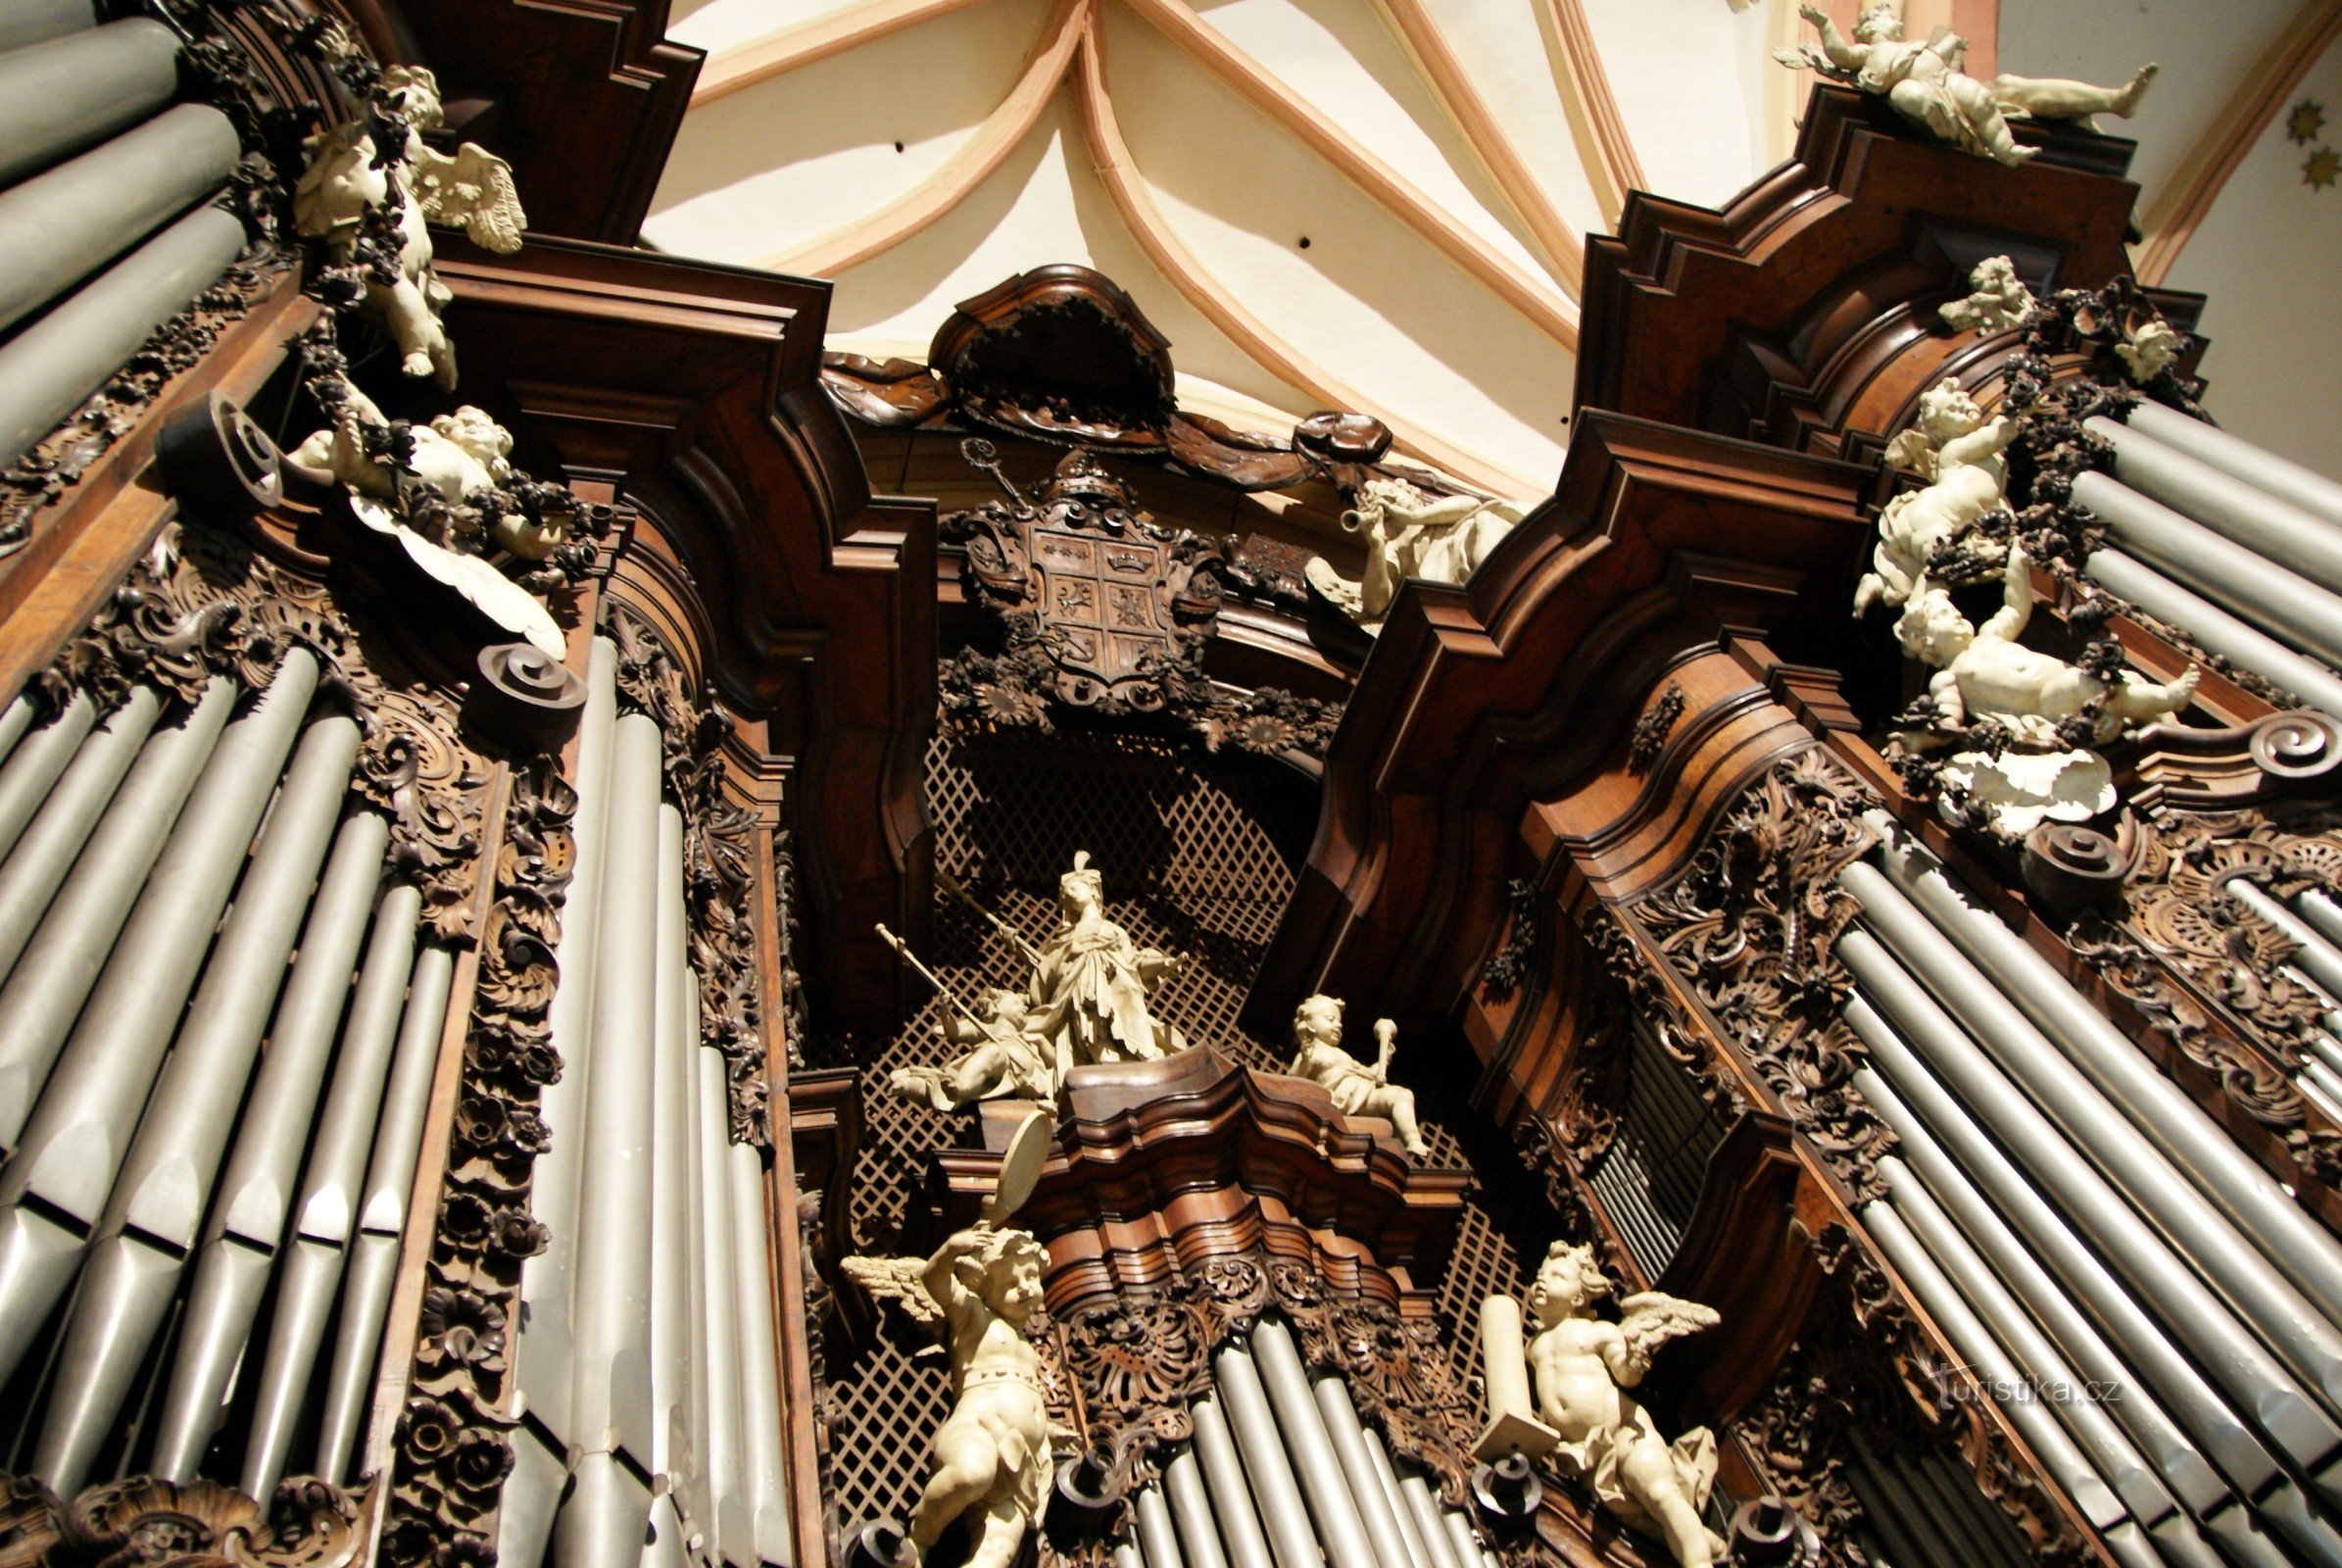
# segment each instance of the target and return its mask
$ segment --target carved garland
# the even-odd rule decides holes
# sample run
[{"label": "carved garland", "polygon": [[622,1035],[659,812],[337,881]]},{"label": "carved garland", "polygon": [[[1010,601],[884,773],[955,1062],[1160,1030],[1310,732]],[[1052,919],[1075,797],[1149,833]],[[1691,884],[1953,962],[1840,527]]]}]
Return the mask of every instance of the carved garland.
[{"label": "carved garland", "polygon": [[[2342,887],[2342,814],[2329,808],[2281,803],[2263,808],[2212,813],[2167,813],[2159,823],[2139,825],[2139,851],[2123,892],[2126,908],[2120,916],[2086,915],[2070,925],[2066,938],[2073,952],[2194,1062],[2218,1078],[2226,1097],[2279,1138],[2307,1170],[2328,1184],[2342,1181],[2342,1134],[2305,1128],[2305,1106],[2295,1083],[2269,1062],[2298,1060],[2322,1025],[2324,999],[2285,971],[2296,944],[2225,892],[2227,882],[2244,877],[2280,902],[2305,889]],[[2237,1047],[2229,1027],[2262,1044],[2266,1057]]]},{"label": "carved garland", "polygon": [[1768,1486],[1818,1527],[1830,1564],[1869,1568],[1856,1529],[1864,1513],[1847,1474],[1846,1446],[1856,1435],[1880,1449],[1908,1452],[1942,1443],[1955,1448],[1982,1492],[2021,1531],[2035,1561],[2073,1566],[2096,1560],[2090,1546],[1976,1398],[1957,1396],[1958,1374],[1933,1348],[1884,1270],[1843,1226],[1832,1224],[1818,1239],[1815,1251],[1827,1278],[1821,1297],[1773,1382],[1732,1428]]},{"label": "carved garland", "polygon": [[1838,1011],[1853,983],[1832,950],[1858,908],[1836,882],[1837,871],[1871,850],[1877,837],[1859,818],[1877,801],[1860,782],[1818,748],[1775,763],[1733,806],[1681,879],[1633,905],[1633,912],[1698,998],[1857,1204],[1884,1192],[1874,1162],[1893,1148],[1892,1134],[1849,1086],[1865,1053]]},{"label": "carved garland", "polygon": [[1279,1315],[1292,1327],[1306,1364],[1342,1375],[1363,1418],[1382,1431],[1394,1456],[1416,1464],[1449,1503],[1465,1507],[1473,1462],[1456,1438],[1473,1430],[1474,1413],[1430,1322],[1374,1298],[1337,1295],[1305,1265],[1250,1251],[1217,1256],[1155,1292],[1078,1307],[1054,1323],[1056,1351],[1076,1395],[1090,1464],[1101,1479],[1099,1495],[1119,1499],[1156,1478],[1167,1449],[1193,1435],[1189,1404],[1212,1389],[1212,1354],[1267,1315]]},{"label": "carved garland", "polygon": [[214,1568],[226,1563],[248,1568],[342,1568],[358,1559],[366,1543],[357,1504],[341,1490],[314,1480],[291,1480],[278,1487],[268,1508],[229,1488],[207,1481],[177,1484],[157,1480],[126,1480],[86,1489],[68,1505],[36,1481],[0,1476],[0,1562],[48,1568]]},{"label": "carved garland", "polygon": [[[621,701],[653,719],[661,731],[668,787],[684,820],[684,874],[690,954],[700,981],[702,1042],[720,1051],[727,1063],[731,1141],[762,1148],[769,1144],[769,1086],[761,1022],[757,953],[754,919],[756,818],[752,810],[727,797],[719,749],[733,722],[719,708],[701,702],[662,636],[638,613],[614,600],[605,602],[603,628],[617,648],[616,682]],[[784,927],[794,924],[793,910],[783,902]]]}]

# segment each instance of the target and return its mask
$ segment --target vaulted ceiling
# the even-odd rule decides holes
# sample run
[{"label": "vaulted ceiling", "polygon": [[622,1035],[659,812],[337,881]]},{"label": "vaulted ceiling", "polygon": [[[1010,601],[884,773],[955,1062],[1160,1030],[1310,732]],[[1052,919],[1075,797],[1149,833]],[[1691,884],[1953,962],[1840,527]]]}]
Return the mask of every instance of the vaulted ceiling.
[{"label": "vaulted ceiling", "polygon": [[[1117,279],[1171,340],[1183,405],[1259,430],[1331,406],[1376,414],[1410,454],[1488,490],[1525,498],[1550,490],[1568,440],[1583,239],[1610,228],[1630,187],[1717,206],[1787,154],[1809,80],[1769,59],[1800,26],[1791,0],[675,0],[669,37],[709,52],[644,233],[659,249],[837,280],[830,348],[917,359],[952,305],[1018,271],[1056,262],[1082,262]],[[2213,408],[2251,435],[2331,470],[2325,439],[2342,403],[2324,384],[2342,330],[2297,309],[2301,280],[2342,281],[2342,192],[2305,184],[2301,166],[2321,142],[2286,138],[2299,100],[2331,104],[2342,148],[2342,0],[1905,0],[1912,31],[1948,24],[1973,39],[1970,69],[2119,80],[2148,58],[2165,68],[2138,120],[2104,126],[2139,137],[2143,277],[2211,292]]]}]

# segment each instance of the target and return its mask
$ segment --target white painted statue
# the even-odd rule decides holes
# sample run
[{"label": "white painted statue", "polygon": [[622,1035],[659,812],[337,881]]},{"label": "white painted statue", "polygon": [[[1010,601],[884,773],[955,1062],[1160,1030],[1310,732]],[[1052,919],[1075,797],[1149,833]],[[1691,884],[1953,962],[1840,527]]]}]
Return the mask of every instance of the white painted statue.
[{"label": "white painted statue", "polygon": [[2052,655],[2024,647],[2018,641],[2033,612],[2029,559],[2022,547],[2012,549],[2003,574],[2003,606],[1980,626],[1970,623],[1945,591],[1919,580],[1894,630],[1906,653],[1937,670],[1927,689],[1939,720],[1955,730],[1987,718],[2000,721],[2027,746],[2063,747],[2057,726],[2104,698],[2093,739],[2099,745],[2115,739],[2126,725],[2163,717],[2190,702],[2201,674],[2194,666],[2170,683],[2150,683],[2125,669],[2113,685]]},{"label": "white painted statue", "polygon": [[984,1100],[1014,1097],[1032,1099],[1053,1112],[1066,1065],[1058,1044],[1035,1025],[1024,995],[1008,990],[991,990],[978,1010],[970,1008],[916,958],[902,941],[883,924],[876,927],[881,937],[936,988],[949,1015],[935,1026],[940,1040],[963,1049],[940,1065],[920,1064],[895,1069],[888,1080],[891,1091],[941,1111],[958,1110]]},{"label": "white painted statue", "polygon": [[1914,429],[1898,435],[1886,451],[1888,462],[1915,469],[1932,481],[1925,489],[1896,496],[1881,512],[1872,570],[1859,581],[1854,600],[1855,613],[1864,614],[1875,602],[1898,607],[1907,601],[1937,546],[1967,534],[1982,516],[2002,505],[2007,470],[2003,454],[2018,432],[2016,422],[2003,415],[1986,422],[1975,400],[1949,377],[1923,395]]},{"label": "white painted statue", "polygon": [[2146,385],[2178,361],[2184,347],[2184,338],[2169,323],[2158,317],[2127,329],[2123,342],[2115,345],[2114,352],[2123,365],[2128,378],[2135,384]]},{"label": "white painted statue", "polygon": [[1178,971],[1180,960],[1152,948],[1139,949],[1125,930],[1104,915],[1101,873],[1090,865],[1088,852],[1079,852],[1071,870],[1059,879],[1059,926],[1038,949],[1025,949],[1033,966],[1026,998],[1030,1012],[1027,1028],[1051,1042],[1057,1058],[1070,1064],[1154,1059],[1187,1048],[1178,1029],[1150,1015],[1149,1000],[1161,982]]},{"label": "white painted statue", "polygon": [[2007,121],[2013,119],[2078,120],[2102,113],[2127,117],[2133,113],[2159,68],[2148,64],[2122,87],[2109,88],[2073,80],[1999,74],[1988,85],[1966,74],[1961,67],[1968,41],[1946,28],[1939,28],[1924,43],[1907,39],[1897,6],[1879,2],[1866,7],[1855,24],[1853,41],[1841,35],[1828,13],[1814,4],[1801,5],[1799,15],[1818,28],[1819,43],[1775,51],[1775,59],[1794,69],[1812,69],[1828,78],[1884,97],[1901,116],[1955,146],[2012,167],[2029,160],[2036,150],[2017,146]]},{"label": "white painted statue", "polygon": [[1396,1025],[1391,1019],[1378,1019],[1374,1029],[1381,1049],[1372,1066],[1360,1062],[1342,1046],[1343,1001],[1318,993],[1299,1004],[1293,1020],[1295,1054],[1286,1073],[1316,1082],[1328,1090],[1338,1110],[1346,1116],[1377,1116],[1391,1121],[1406,1152],[1419,1157],[1429,1152],[1420,1132],[1413,1091],[1387,1081],[1395,1046]]},{"label": "white painted statue", "polygon": [[1052,1429],[1039,1356],[1025,1330],[1043,1298],[1044,1249],[1032,1234],[1004,1223],[1029,1194],[1049,1147],[1049,1117],[1036,1111],[1021,1124],[1003,1160],[1000,1187],[975,1225],[954,1233],[927,1259],[849,1257],[844,1269],[873,1294],[897,1299],[917,1322],[942,1333],[949,1354],[955,1404],[933,1435],[931,1471],[908,1531],[913,1563],[921,1562],[952,1522],[974,1511],[967,1568],[1010,1568],[1027,1535],[1042,1525],[1053,1480]]},{"label": "white painted statue", "polygon": [[439,317],[451,296],[432,271],[433,248],[427,221],[462,225],[475,243],[507,255],[520,248],[525,220],[507,163],[465,141],[452,159],[425,145],[421,133],[442,123],[444,116],[433,73],[420,67],[394,67],[384,71],[379,90],[408,121],[407,145],[381,160],[364,118],[342,122],[311,137],[304,147],[311,158],[292,196],[296,227],[303,236],[325,241],[344,265],[355,258],[369,212],[395,211],[400,246],[395,280],[386,284],[369,277],[364,286],[366,303],[395,339],[409,376],[437,375],[441,386],[456,385],[455,354]]},{"label": "white painted statue", "polygon": [[1312,557],[1304,571],[1311,585],[1369,632],[1379,630],[1402,582],[1410,577],[1453,585],[1463,585],[1490,551],[1523,516],[1518,507],[1476,495],[1432,495],[1400,479],[1377,476],[1364,482],[1355,507],[1342,515],[1345,531],[1364,535],[1366,563],[1363,578],[1354,581],[1342,576],[1323,557]]},{"label": "white painted statue", "polygon": [[[402,464],[391,459],[389,423],[372,400],[344,380],[331,425],[314,432],[286,456],[290,463],[327,474],[350,490],[352,512],[366,526],[395,539],[418,568],[464,597],[494,622],[556,660],[565,657],[566,640],[545,605],[485,559],[424,537],[406,522],[401,487],[419,485],[451,504],[471,503],[512,477],[510,433],[482,411],[469,405],[408,430],[409,458]],[[555,518],[536,523],[510,509],[488,508],[490,540],[525,560],[543,560],[566,539],[566,524]]]},{"label": "white painted statue", "polygon": [[[1492,1322],[1483,1338],[1491,1420],[1484,1450],[1493,1442],[1531,1453],[1551,1451],[1566,1471],[1588,1486],[1603,1506],[1628,1526],[1662,1539],[1683,1568],[1713,1568],[1728,1547],[1701,1520],[1718,1466],[1715,1440],[1706,1428],[1693,1428],[1669,1445],[1645,1410],[1626,1391],[1640,1384],[1656,1351],[1670,1342],[1714,1326],[1720,1319],[1714,1308],[1652,1291],[1623,1298],[1618,1323],[1595,1316],[1592,1305],[1613,1289],[1588,1247],[1554,1243],[1528,1296],[1526,1346],[1520,1344],[1519,1311],[1508,1298],[1491,1298]],[[1530,1394],[1520,1368],[1523,1358],[1534,1377],[1534,1410],[1516,1407]]]},{"label": "white painted statue", "polygon": [[1987,258],[1975,267],[1970,276],[1971,292],[1966,298],[1939,306],[1939,318],[1956,331],[1973,331],[1982,337],[2019,327],[2038,304],[2028,288],[2017,277],[2012,259],[2005,255]]}]

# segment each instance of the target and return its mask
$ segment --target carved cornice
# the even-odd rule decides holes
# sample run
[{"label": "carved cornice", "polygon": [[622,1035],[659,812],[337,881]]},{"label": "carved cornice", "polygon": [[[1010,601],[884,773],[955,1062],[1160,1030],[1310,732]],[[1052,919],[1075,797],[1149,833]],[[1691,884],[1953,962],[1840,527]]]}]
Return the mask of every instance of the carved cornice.
[{"label": "carved cornice", "polygon": [[915,942],[924,928],[925,825],[918,772],[935,717],[933,522],[929,504],[874,498],[851,434],[817,383],[827,286],[564,240],[534,240],[511,260],[449,242],[439,269],[455,295],[449,327],[464,344],[468,391],[501,386],[519,435],[549,445],[573,477],[610,484],[638,516],[608,588],[667,634],[703,701],[718,701],[761,734],[764,755],[794,758],[786,824],[794,831],[809,954],[805,976],[830,1028],[891,1028],[903,978],[872,927],[882,920]]},{"label": "carved cornice", "polygon": [[1377,641],[1327,759],[1326,810],[1318,840],[1247,1007],[1250,1018],[1272,1020],[1309,991],[1375,993],[1395,1015],[1443,1013],[1469,987],[1468,967],[1491,950],[1504,913],[1505,850],[1529,806],[1594,774],[1624,738],[1621,710],[1655,684],[1655,674],[1728,625],[1764,626],[1831,613],[1843,578],[1872,532],[1859,505],[1869,475],[1855,467],[1598,413],[1580,421],[1559,493],[1513,529],[1462,589],[1410,581]]},{"label": "carved cornice", "polygon": [[1616,236],[1588,241],[1577,405],[1814,448],[1814,435],[1859,428],[1885,434],[1885,417],[1946,369],[1948,359],[1982,347],[1945,333],[1931,318],[1934,303],[1964,293],[1967,270],[1987,254],[2020,253],[2030,282],[2097,286],[2127,270],[2122,241],[2136,186],[2041,157],[2014,171],[1935,143],[1899,125],[1885,104],[1846,89],[1816,90],[1793,157],[1717,213],[1636,191],[1629,199]]}]

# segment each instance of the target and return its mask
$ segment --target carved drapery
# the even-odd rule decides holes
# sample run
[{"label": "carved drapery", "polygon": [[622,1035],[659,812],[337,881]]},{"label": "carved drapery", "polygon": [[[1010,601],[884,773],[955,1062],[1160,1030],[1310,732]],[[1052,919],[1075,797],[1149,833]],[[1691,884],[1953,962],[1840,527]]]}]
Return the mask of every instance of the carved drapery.
[{"label": "carved drapery", "polygon": [[[2275,802],[2268,807],[2221,812],[2167,812],[2137,825],[2133,859],[2119,911],[2083,914],[2065,933],[2073,954],[2191,1061],[2216,1078],[2227,1098],[2274,1136],[2319,1182],[2342,1183],[2342,1136],[2324,1126],[2308,1127],[2303,1096],[2279,1064],[2300,1058],[2327,1004],[2319,995],[2285,971],[2296,944],[2225,891],[2226,883],[2242,877],[2280,902],[2303,890],[2342,887],[2342,814],[2329,808]],[[2259,1043],[2259,1053],[2241,1045],[2239,1037]]]},{"label": "carved drapery", "polygon": [[616,682],[621,701],[652,718],[660,729],[667,787],[685,822],[683,867],[690,956],[700,986],[702,1043],[719,1050],[726,1062],[732,1141],[763,1148],[769,1144],[768,1107],[770,1093],[763,1036],[754,909],[756,814],[727,794],[721,747],[733,724],[728,714],[703,700],[660,632],[621,602],[608,601],[601,619],[617,650]]},{"label": "carved drapery", "polygon": [[1194,1434],[1188,1405],[1212,1390],[1212,1354],[1266,1316],[1280,1317],[1292,1327],[1306,1364],[1342,1376],[1363,1419],[1380,1429],[1394,1455],[1419,1467],[1447,1502],[1464,1507],[1473,1462],[1458,1438],[1475,1430],[1475,1413],[1452,1370],[1432,1320],[1371,1296],[1339,1291],[1303,1264],[1257,1250],[1219,1254],[1151,1292],[1085,1301],[1053,1321],[1053,1343],[1073,1392],[1085,1451],[1105,1481],[1103,1495],[1118,1497],[1157,1478],[1169,1449]]},{"label": "carved drapery", "polygon": [[1634,904],[1631,911],[1806,1139],[1857,1203],[1883,1192],[1874,1162],[1892,1148],[1892,1135],[1849,1086],[1864,1053],[1838,1012],[1853,980],[1833,955],[1834,943],[1857,913],[1857,905],[1836,883],[1837,871],[1872,849],[1877,836],[1859,817],[1877,799],[1823,750],[1809,749],[1775,763],[1729,810],[1683,878]]},{"label": "carved drapery", "polygon": [[1843,1226],[1826,1228],[1815,1249],[1827,1280],[1803,1330],[1771,1385],[1732,1428],[1764,1482],[1818,1527],[1830,1564],[1865,1568],[1872,1561],[1859,1544],[1862,1508],[1847,1474],[1847,1445],[1856,1434],[1878,1450],[1892,1451],[1944,1443],[1956,1449],[1982,1493],[2021,1532],[2036,1561],[2065,1566],[2097,1560],[2086,1539],[1976,1396],[1961,1396],[1959,1370],[1939,1354],[1872,1250]]},{"label": "carved drapery", "polygon": [[0,1561],[12,1568],[341,1568],[360,1559],[366,1541],[359,1505],[341,1490],[314,1480],[290,1480],[278,1488],[268,1508],[231,1489],[206,1481],[178,1484],[156,1480],[127,1480],[89,1488],[68,1503],[28,1478],[0,1477]]}]

